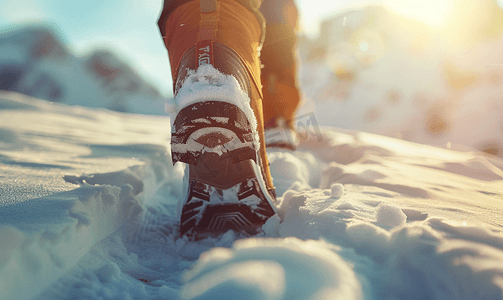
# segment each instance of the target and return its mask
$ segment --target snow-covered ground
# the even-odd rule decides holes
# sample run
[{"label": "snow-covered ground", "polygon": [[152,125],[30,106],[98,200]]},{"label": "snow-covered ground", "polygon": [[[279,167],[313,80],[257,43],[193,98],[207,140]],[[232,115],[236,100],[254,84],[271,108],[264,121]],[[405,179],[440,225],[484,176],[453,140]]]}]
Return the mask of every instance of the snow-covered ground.
[{"label": "snow-covered ground", "polygon": [[503,299],[503,160],[478,153],[436,148],[372,134],[331,128],[316,128],[310,114],[301,119],[301,147],[295,152],[274,150],[270,152],[271,167],[280,198],[278,202],[279,217],[269,220],[261,237],[243,238],[229,232],[219,238],[193,242],[179,237],[177,231],[177,205],[182,193],[182,166],[171,166],[169,154],[169,121],[167,117],[145,116],[54,104],[10,92],[1,92],[0,101],[0,299],[331,299]]}]

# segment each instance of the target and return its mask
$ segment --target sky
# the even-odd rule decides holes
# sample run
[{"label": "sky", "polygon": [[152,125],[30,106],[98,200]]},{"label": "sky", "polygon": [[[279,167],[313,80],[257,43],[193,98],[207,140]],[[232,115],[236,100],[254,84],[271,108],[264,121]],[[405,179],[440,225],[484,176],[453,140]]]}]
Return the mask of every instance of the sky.
[{"label": "sky", "polygon": [[[0,0],[0,31],[21,24],[40,24],[51,25],[56,28],[76,55],[84,55],[90,52],[95,48],[104,46],[117,52],[119,56],[127,60],[143,75],[159,88],[163,94],[170,96],[172,87],[169,63],[166,51],[156,24],[163,0],[132,0],[128,1],[116,0],[93,0],[79,1],[57,0]],[[423,20],[431,24],[437,24],[448,13],[448,9],[454,0],[334,0],[330,1],[322,0],[296,0],[300,13],[300,26],[302,33],[312,37],[317,35],[320,22],[324,19],[349,7],[356,7],[369,4],[385,4],[392,9],[407,16]]]}]

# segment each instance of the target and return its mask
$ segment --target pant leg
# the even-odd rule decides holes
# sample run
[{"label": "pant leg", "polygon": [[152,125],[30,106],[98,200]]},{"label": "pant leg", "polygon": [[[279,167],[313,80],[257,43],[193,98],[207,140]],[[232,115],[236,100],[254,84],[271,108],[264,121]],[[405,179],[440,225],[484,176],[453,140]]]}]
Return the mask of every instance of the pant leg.
[{"label": "pant leg", "polygon": [[297,82],[296,31],[298,16],[298,12],[293,0],[264,0],[260,9],[264,16],[266,21],[266,35],[261,54],[261,60],[263,67],[261,76],[264,96],[263,102],[264,118],[266,127],[273,126],[281,119],[287,122],[290,127],[293,127],[293,120],[295,116],[295,112],[300,102],[300,95]]},{"label": "pant leg", "polygon": [[[172,12],[178,7],[186,3],[195,0],[164,0],[162,12],[158,20],[158,26],[162,37],[166,36],[165,35],[165,25],[167,20]],[[263,0],[234,0],[236,1],[254,13],[262,28],[262,32],[265,33],[265,21],[263,16],[259,9]],[[265,35],[264,33],[261,39],[261,43],[265,42],[264,41]]]},{"label": "pant leg", "polygon": [[[215,52],[201,43],[214,43],[228,47],[234,53],[239,56],[237,65],[243,65],[237,68],[239,74],[225,73],[224,60],[219,60],[218,66],[213,65],[226,74],[234,75],[238,78],[249,75],[246,86],[242,85],[243,89],[248,91],[251,108],[255,115],[256,121],[256,128],[260,141],[260,159],[266,183],[268,190],[272,190],[273,186],[268,164],[264,138],[264,125],[261,87],[259,51],[264,40],[265,22],[259,8],[262,0],[165,0],[163,12],[158,23],[161,32],[169,55],[173,79],[175,83],[174,90],[176,96],[177,82],[183,82],[185,77],[183,73],[184,70],[197,68],[195,56],[202,57],[197,51],[206,51],[212,53],[207,55],[215,58],[220,55],[224,55],[225,51]],[[190,58],[195,63],[188,63]]]},{"label": "pant leg", "polygon": [[[262,29],[261,45],[263,45],[260,58],[264,68],[261,73],[263,100],[262,104],[265,124],[274,125],[278,119],[284,119],[291,127],[297,107],[300,103],[300,95],[296,77],[297,71],[296,55],[295,51],[296,43],[296,31],[298,12],[293,0],[247,0],[235,0],[253,13],[257,19]],[[178,7],[193,0],[164,0],[163,10],[158,21],[158,25],[163,38],[166,34],[165,25],[170,14]]]}]

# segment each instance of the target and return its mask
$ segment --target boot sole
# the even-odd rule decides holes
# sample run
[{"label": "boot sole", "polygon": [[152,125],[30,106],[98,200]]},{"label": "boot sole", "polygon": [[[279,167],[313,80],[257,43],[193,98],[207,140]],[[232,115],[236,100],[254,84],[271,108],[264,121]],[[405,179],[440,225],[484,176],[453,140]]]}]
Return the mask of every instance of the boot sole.
[{"label": "boot sole", "polygon": [[247,236],[255,235],[260,232],[263,224],[276,213],[272,198],[263,192],[264,184],[257,175],[257,166],[253,160],[246,160],[234,163],[230,154],[219,155],[212,153],[205,153],[200,157],[198,166],[189,165],[189,186],[187,200],[182,210],[180,230],[181,235],[190,235],[198,239],[221,234],[231,230]]}]

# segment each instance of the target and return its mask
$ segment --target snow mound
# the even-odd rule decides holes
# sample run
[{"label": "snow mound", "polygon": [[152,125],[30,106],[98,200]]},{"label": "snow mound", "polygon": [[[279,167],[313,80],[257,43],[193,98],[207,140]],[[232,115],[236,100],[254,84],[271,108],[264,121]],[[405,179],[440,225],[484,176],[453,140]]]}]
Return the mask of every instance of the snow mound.
[{"label": "snow mound", "polygon": [[182,292],[182,299],[212,299],[219,298],[250,299],[362,299],[361,287],[351,267],[335,253],[331,249],[331,245],[317,241],[302,241],[295,238],[286,239],[250,239],[237,241],[231,249],[223,248],[215,248],[203,254],[192,270],[186,274],[186,284]]},{"label": "snow mound", "polygon": [[96,185],[101,185],[106,184],[118,186],[125,184],[129,184],[133,189],[133,194],[136,195],[143,191],[144,184],[141,178],[136,174],[129,169],[125,169],[127,170],[120,171],[101,174],[84,175],[80,176],[67,175],[63,176],[64,180],[71,183],[85,185],[85,184]]},{"label": "snow mound", "polygon": [[29,299],[55,281],[87,253],[93,245],[114,232],[127,220],[142,210],[133,194],[131,186],[126,185],[121,188],[112,186],[84,187],[72,191],[23,202],[2,208],[0,212],[0,258],[0,288],[3,299]]},{"label": "snow mound", "polygon": [[390,205],[386,203],[380,203],[377,209],[376,214],[376,222],[379,224],[392,227],[399,226],[405,224],[407,217],[400,208]]},{"label": "snow mound", "polygon": [[[333,200],[329,193],[313,190],[299,193],[288,191],[285,195],[280,207],[284,216],[278,230],[279,237],[286,238],[295,237],[305,240],[321,238],[334,245],[344,245],[343,249],[335,250],[342,258],[354,265],[353,270],[371,281],[369,286],[365,280],[360,282],[365,293],[370,293],[376,298],[399,298],[405,295],[412,299],[502,299],[503,289],[500,283],[503,270],[501,262],[503,251],[503,238],[500,232],[477,226],[472,226],[439,218],[430,218],[423,221],[408,221],[404,212],[396,206],[381,202],[376,209],[366,201],[348,200],[353,203],[351,211],[344,206],[335,204],[338,200]],[[331,201],[335,201],[333,205],[327,205]]]},{"label": "snow mound", "polygon": [[331,193],[331,197],[336,198],[341,198],[344,192],[344,187],[343,185],[339,183],[334,183],[336,184],[332,184],[331,188],[330,186]]},{"label": "snow mound", "polygon": [[314,183],[311,178],[314,170],[320,163],[309,153],[293,153],[279,150],[274,148],[267,151],[269,161],[271,168],[271,174],[273,177],[277,195],[282,195],[285,191],[293,189],[299,191],[303,189],[310,189],[312,184]]}]

